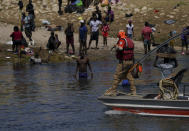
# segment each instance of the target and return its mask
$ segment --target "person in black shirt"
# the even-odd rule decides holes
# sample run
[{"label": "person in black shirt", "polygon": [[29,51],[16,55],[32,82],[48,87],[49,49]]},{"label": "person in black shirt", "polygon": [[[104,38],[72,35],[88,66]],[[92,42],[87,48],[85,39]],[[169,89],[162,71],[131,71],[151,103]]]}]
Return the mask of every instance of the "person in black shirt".
[{"label": "person in black shirt", "polygon": [[97,17],[97,21],[98,20],[102,21],[102,17],[101,10],[100,11],[98,6],[96,6],[96,11],[95,12]]},{"label": "person in black shirt", "polygon": [[23,8],[23,4],[22,0],[19,0],[18,5],[20,10],[24,9]]},{"label": "person in black shirt", "polygon": [[48,42],[47,47],[49,50],[53,50],[54,52],[55,48],[55,36],[53,31],[52,30],[51,35],[49,38]]},{"label": "person in black shirt", "polygon": [[26,13],[27,11],[30,15],[31,14],[35,16],[34,12],[34,8],[32,2],[32,0],[29,0],[29,2],[26,7]]},{"label": "person in black shirt", "polygon": [[62,4],[62,0],[58,0],[59,10],[58,11],[59,15],[62,15],[63,13],[62,9],[61,11]]}]

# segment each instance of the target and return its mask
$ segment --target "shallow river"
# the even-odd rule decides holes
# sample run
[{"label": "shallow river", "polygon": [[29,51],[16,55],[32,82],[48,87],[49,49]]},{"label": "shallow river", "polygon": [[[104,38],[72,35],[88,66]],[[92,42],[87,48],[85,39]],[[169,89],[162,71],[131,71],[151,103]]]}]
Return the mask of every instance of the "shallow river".
[{"label": "shallow river", "polygon": [[[94,71],[94,79],[85,83],[80,83],[73,79],[73,75],[75,71],[75,62],[67,63],[43,65],[34,65],[34,66],[18,64],[7,64],[0,66],[0,130],[5,131],[9,130],[13,131],[18,130],[23,130],[27,131],[32,130],[44,130],[42,131],[50,130],[73,131],[153,131],[187,131],[189,127],[189,119],[173,118],[150,117],[138,116],[116,112],[109,110],[96,99],[103,94],[105,90],[111,87],[112,80],[117,61],[113,57],[105,62],[100,61],[92,62],[92,66]],[[148,58],[143,64],[144,70],[142,75],[136,83],[138,87],[136,92],[143,92],[157,90],[149,86],[143,86],[143,84],[148,85],[155,83],[157,83],[160,78],[160,71],[152,67],[152,58]],[[183,57],[179,56],[178,59],[180,64],[178,68],[189,66],[188,56]],[[185,82],[189,82],[189,73],[187,72],[183,80]]]}]

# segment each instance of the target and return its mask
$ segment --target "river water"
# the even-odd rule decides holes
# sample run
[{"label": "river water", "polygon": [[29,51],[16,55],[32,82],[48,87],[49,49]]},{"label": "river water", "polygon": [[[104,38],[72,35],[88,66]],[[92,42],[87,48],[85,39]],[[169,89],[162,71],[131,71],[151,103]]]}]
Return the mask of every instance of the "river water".
[{"label": "river water", "polygon": [[[40,65],[34,65],[12,64],[8,63],[4,65],[0,66],[0,121],[0,131],[11,131],[22,130],[26,131],[33,130],[43,130],[80,131],[153,131],[187,131],[189,127],[189,119],[173,118],[150,117],[139,116],[128,114],[124,114],[121,112],[116,112],[109,110],[101,103],[96,99],[103,94],[105,90],[111,87],[113,76],[117,62],[114,57],[113,57],[105,61],[101,61],[91,62],[94,72],[94,80],[83,83],[77,82],[73,77],[75,70],[75,62],[68,62],[56,64]],[[144,92],[153,90],[152,86],[145,86],[142,84],[148,85],[159,82],[160,74],[159,70],[152,67],[153,58],[148,58],[143,64],[143,73],[139,80],[136,81],[137,88],[137,92]],[[178,59],[180,64],[178,68],[189,65],[188,56],[183,57],[179,56]],[[183,80],[185,82],[189,82],[189,73],[187,72]],[[142,56],[138,53],[138,57]]]}]

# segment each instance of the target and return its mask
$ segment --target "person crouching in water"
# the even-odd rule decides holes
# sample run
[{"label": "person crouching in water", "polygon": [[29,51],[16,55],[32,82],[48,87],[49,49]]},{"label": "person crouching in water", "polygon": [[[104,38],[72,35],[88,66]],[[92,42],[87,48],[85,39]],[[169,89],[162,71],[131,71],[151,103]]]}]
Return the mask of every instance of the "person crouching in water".
[{"label": "person crouching in water", "polygon": [[125,77],[129,80],[131,93],[127,94],[130,95],[136,95],[136,88],[134,84],[134,79],[130,71],[129,71],[132,66],[133,66],[134,62],[134,44],[132,40],[128,38],[126,38],[125,32],[122,30],[120,30],[118,34],[118,37],[119,39],[117,43],[114,47],[116,48],[116,56],[119,61],[119,64],[117,66],[116,71],[114,75],[113,84],[112,88],[108,89],[105,93],[104,95],[111,96],[116,96],[118,94],[116,90],[118,86],[118,85],[121,81],[125,79]]},{"label": "person crouching in water", "polygon": [[81,53],[79,58],[77,60],[76,72],[74,77],[77,79],[77,74],[79,70],[79,80],[83,79],[87,79],[88,77],[87,66],[89,68],[91,75],[91,80],[93,78],[93,74],[91,66],[89,60],[85,55],[84,57],[84,53]]},{"label": "person crouching in water", "polygon": [[[18,26],[14,26],[13,30],[15,31],[9,36],[12,37],[13,44],[12,47],[13,52],[18,53],[20,53],[20,47],[22,43],[22,40],[23,36],[21,31],[20,31]],[[16,51],[15,49],[16,47]]]}]

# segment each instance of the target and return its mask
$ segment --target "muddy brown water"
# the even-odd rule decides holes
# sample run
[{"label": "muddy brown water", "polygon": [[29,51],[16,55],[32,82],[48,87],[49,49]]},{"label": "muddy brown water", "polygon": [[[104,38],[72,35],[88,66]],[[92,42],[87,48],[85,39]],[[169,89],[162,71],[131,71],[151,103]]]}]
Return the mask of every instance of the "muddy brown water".
[{"label": "muddy brown water", "polygon": [[[4,131],[7,130],[13,131],[18,130],[23,130],[27,131],[32,130],[50,130],[73,131],[153,131],[187,131],[189,127],[188,123],[189,119],[173,118],[151,117],[138,116],[129,114],[123,114],[119,112],[114,112],[108,109],[96,99],[103,94],[105,90],[111,87],[113,76],[117,62],[113,56],[109,60],[92,62],[92,66],[94,71],[94,79],[91,81],[80,83],[74,80],[73,75],[75,71],[75,62],[71,62],[55,64],[46,64],[30,66],[31,65],[13,64],[7,63],[7,64],[0,66],[0,121],[0,130]],[[161,73],[156,68],[152,67],[153,56],[146,59],[143,64],[143,74],[136,82],[138,93],[145,92],[154,92],[159,90],[149,85],[155,85],[161,77]],[[178,70],[183,67],[187,67],[189,63],[188,56],[182,56],[178,56],[179,65]],[[182,80],[186,83],[189,82],[189,73],[187,72]],[[137,54],[138,59],[142,54]]]}]

